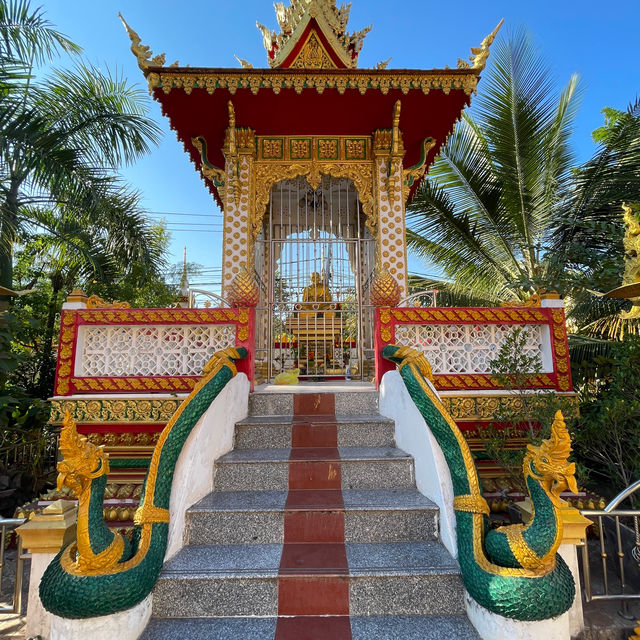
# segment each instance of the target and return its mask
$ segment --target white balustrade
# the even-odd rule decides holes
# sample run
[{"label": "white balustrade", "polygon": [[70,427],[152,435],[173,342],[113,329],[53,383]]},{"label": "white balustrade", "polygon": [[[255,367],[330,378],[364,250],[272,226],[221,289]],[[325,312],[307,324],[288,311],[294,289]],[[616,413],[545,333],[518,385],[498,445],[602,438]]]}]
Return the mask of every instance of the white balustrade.
[{"label": "white balustrade", "polygon": [[487,374],[491,372],[491,361],[496,358],[507,337],[516,329],[525,329],[527,336],[527,341],[523,351],[526,356],[538,356],[543,372],[551,372],[553,369],[547,342],[550,346],[548,326],[538,325],[517,326],[496,324],[472,325],[413,325],[397,325],[395,329],[395,344],[417,348],[422,350],[430,364],[434,374]]},{"label": "white balustrade", "polygon": [[79,332],[75,374],[82,377],[132,377],[175,376],[199,376],[213,353],[235,345],[236,325],[102,325],[81,327]]}]

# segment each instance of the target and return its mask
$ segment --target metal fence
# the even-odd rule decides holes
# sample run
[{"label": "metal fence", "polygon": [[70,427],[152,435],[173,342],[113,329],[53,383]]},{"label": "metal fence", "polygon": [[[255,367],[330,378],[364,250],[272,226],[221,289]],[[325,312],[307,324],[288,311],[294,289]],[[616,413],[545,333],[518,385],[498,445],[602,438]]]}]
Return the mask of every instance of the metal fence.
[{"label": "metal fence", "polygon": [[0,464],[6,469],[27,468],[32,470],[35,477],[45,480],[49,474],[55,472],[58,456],[59,432],[55,430],[47,433],[37,435],[29,439],[6,444],[0,448]]},{"label": "metal fence", "polygon": [[[16,568],[13,598],[12,606],[0,606],[0,613],[9,613],[20,614],[22,609],[22,591],[24,571],[24,561],[32,556],[23,552],[21,536],[17,536],[17,545]],[[12,530],[21,525],[27,520],[23,519],[8,519],[0,518],[0,592],[2,585],[3,572],[5,565],[5,551],[7,540],[7,532]]]},{"label": "metal fence", "polygon": [[[621,615],[630,619],[636,619],[629,612],[629,601],[640,601],[640,510],[619,508],[620,504],[629,499],[640,487],[640,479],[615,497],[604,510],[581,510],[582,515],[593,520],[596,526],[597,544],[599,558],[591,558],[588,541],[581,547],[583,584],[583,591],[586,602],[605,600],[620,601],[622,606]],[[594,576],[594,567],[599,572]]]}]

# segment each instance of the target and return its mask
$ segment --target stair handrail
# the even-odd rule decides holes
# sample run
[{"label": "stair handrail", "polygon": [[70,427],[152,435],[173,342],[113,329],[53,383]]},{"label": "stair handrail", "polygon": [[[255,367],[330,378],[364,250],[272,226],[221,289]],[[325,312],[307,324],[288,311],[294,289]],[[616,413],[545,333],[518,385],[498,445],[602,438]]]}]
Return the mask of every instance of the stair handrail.
[{"label": "stair handrail", "polygon": [[47,611],[63,618],[82,619],[106,616],[130,609],[147,598],[156,583],[163,564],[167,545],[170,515],[169,506],[173,476],[179,456],[189,435],[212,403],[238,372],[234,362],[249,356],[245,347],[230,347],[214,354],[203,370],[202,377],[190,395],[184,400],[162,432],[155,447],[143,488],[140,505],[135,513],[133,539],[131,543],[124,536],[109,529],[104,521],[103,510],[104,495],[109,469],[109,457],[102,446],[96,446],[77,433],[76,425],[70,414],[66,414],[60,437],[60,448],[65,458],[58,464],[58,487],[67,486],[78,496],[78,513],[77,540],[61,550],[45,571],[39,589],[40,600]]}]

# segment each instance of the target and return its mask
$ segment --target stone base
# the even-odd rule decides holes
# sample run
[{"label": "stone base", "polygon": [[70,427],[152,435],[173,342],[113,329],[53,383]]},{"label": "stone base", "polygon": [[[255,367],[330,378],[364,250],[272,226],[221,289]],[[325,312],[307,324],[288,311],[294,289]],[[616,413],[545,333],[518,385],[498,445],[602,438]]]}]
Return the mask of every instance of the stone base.
[{"label": "stone base", "polygon": [[466,602],[467,616],[483,640],[571,640],[570,622],[568,613],[553,619],[534,622],[526,622],[510,619],[491,612],[481,606],[466,593]]},{"label": "stone base", "polygon": [[140,637],[150,620],[152,609],[152,595],[149,595],[145,600],[132,609],[109,616],[78,620],[65,619],[55,616],[51,617],[51,631],[48,640],[101,640],[136,640]]}]

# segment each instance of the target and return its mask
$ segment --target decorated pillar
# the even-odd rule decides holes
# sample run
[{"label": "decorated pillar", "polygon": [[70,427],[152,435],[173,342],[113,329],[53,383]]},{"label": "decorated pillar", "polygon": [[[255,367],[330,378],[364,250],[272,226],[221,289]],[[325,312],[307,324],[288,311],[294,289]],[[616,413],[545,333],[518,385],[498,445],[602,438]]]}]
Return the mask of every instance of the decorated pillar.
[{"label": "decorated pillar", "polygon": [[224,149],[225,167],[224,224],[222,286],[223,295],[227,292],[233,280],[243,268],[253,271],[253,239],[250,204],[252,200],[252,167],[255,155],[255,132],[251,129],[236,128],[235,110],[232,101],[228,101],[229,126],[226,132]]},{"label": "decorated pillar", "polygon": [[402,186],[403,174],[403,160],[405,153],[402,137],[399,126],[401,109],[401,100],[395,103],[393,115],[393,128],[379,130],[374,133],[374,151],[377,230],[377,262],[380,269],[386,270],[399,284],[402,297],[408,296],[407,258],[405,224],[405,205]]}]

